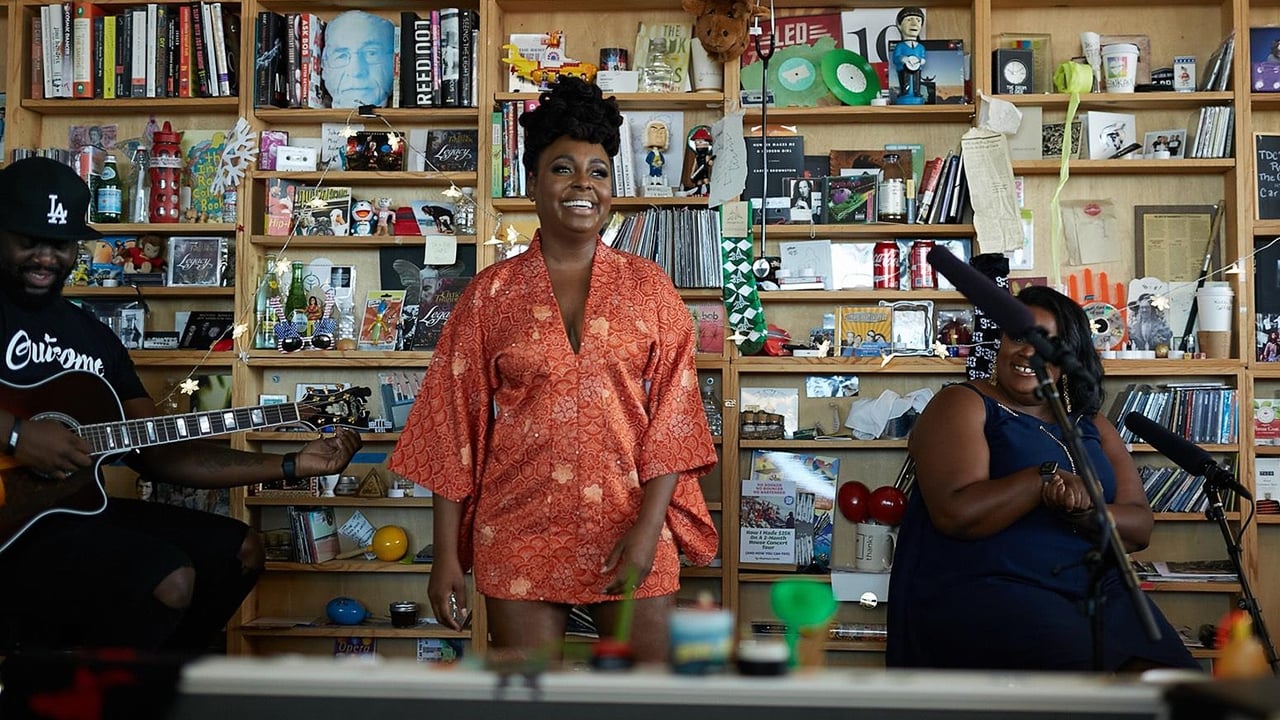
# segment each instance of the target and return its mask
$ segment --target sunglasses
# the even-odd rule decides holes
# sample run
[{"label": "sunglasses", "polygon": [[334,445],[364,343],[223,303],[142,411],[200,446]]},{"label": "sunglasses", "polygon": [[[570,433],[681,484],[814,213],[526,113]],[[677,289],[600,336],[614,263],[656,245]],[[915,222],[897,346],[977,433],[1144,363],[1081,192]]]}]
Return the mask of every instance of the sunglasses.
[{"label": "sunglasses", "polygon": [[277,322],[274,327],[277,348],[280,352],[289,353],[305,350],[326,350],[335,347],[336,323],[332,318],[324,318],[314,323],[311,336],[302,336],[293,322],[283,321]]}]

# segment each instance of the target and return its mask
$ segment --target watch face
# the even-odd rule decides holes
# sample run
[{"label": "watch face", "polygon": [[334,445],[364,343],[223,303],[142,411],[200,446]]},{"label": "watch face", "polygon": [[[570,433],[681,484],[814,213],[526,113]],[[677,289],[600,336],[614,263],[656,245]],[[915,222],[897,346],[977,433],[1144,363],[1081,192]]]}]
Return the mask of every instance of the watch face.
[{"label": "watch face", "polygon": [[1022,84],[1025,80],[1027,76],[1027,68],[1021,61],[1013,60],[1004,65],[1003,74],[1006,81],[1012,84]]}]

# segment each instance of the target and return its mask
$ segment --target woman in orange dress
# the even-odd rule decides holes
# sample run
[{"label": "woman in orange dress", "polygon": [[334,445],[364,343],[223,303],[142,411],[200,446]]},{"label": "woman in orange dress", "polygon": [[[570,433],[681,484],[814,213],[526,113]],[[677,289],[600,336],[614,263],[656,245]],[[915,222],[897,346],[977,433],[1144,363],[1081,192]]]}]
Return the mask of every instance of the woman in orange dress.
[{"label": "woman in orange dress", "polygon": [[434,613],[443,624],[456,630],[466,609],[464,573],[473,567],[476,589],[483,595],[494,647],[559,651],[572,605],[586,606],[604,636],[617,626],[622,593],[635,589],[631,650],[638,661],[662,661],[667,655],[667,620],[679,582],[679,551],[701,566],[716,557],[718,539],[697,480],[717,461],[699,395],[692,318],[665,273],[652,262],[605,246],[598,235],[611,210],[611,157],[618,152],[621,115],[595,86],[564,77],[521,120],[526,136],[525,168],[541,226],[527,251],[484,270],[470,283],[452,312],[389,467],[434,492],[434,562],[428,590]]}]

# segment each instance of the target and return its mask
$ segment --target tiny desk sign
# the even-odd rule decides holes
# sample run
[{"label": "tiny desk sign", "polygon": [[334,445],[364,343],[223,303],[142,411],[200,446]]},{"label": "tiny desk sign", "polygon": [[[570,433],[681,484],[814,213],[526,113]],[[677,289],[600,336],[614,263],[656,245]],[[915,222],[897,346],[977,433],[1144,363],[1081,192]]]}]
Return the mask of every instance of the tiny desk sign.
[{"label": "tiny desk sign", "polygon": [[1255,143],[1257,198],[1257,211],[1259,220],[1280,219],[1280,134],[1255,133]]}]

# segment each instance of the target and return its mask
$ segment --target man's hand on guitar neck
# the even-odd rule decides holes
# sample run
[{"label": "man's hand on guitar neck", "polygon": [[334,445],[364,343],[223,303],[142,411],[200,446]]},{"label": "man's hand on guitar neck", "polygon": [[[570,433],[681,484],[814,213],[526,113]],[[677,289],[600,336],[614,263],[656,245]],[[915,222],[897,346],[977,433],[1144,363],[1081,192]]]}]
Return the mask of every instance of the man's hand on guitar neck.
[{"label": "man's hand on guitar neck", "polygon": [[318,476],[338,473],[346,468],[354,454],[361,448],[363,443],[358,432],[345,428],[340,428],[332,435],[327,435],[310,442],[296,454],[296,474],[300,477]]},{"label": "man's hand on guitar neck", "polygon": [[21,420],[18,430],[18,437],[12,454],[16,462],[34,472],[53,479],[64,479],[76,471],[93,466],[92,448],[88,441],[70,430],[60,422],[52,420]]}]

